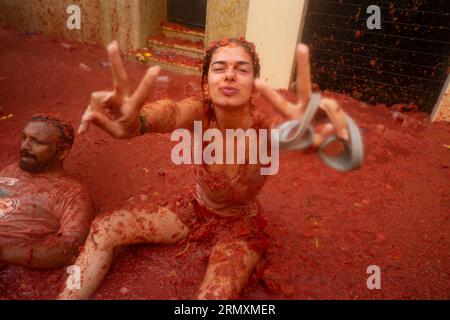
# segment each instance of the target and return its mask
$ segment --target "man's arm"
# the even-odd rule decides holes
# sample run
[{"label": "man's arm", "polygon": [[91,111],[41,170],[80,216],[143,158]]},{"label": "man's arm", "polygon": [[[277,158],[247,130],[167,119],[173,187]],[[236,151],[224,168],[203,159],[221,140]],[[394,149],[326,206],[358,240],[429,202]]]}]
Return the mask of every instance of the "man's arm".
[{"label": "man's arm", "polygon": [[83,243],[89,231],[94,212],[91,198],[85,190],[83,186],[76,184],[66,185],[65,191],[61,193],[54,209],[57,215],[60,216],[60,228],[57,233],[48,236],[40,240],[25,245],[21,244],[7,245],[0,243],[0,263],[14,264],[34,268],[55,268],[70,264],[72,259],[76,257],[79,252],[79,248]]},{"label": "man's arm", "polygon": [[82,243],[84,237],[80,236],[76,237],[60,235],[53,235],[40,242],[27,245],[0,245],[0,263],[12,264],[24,266],[32,268],[45,269],[56,268],[71,264],[72,259],[78,254],[79,247]]}]

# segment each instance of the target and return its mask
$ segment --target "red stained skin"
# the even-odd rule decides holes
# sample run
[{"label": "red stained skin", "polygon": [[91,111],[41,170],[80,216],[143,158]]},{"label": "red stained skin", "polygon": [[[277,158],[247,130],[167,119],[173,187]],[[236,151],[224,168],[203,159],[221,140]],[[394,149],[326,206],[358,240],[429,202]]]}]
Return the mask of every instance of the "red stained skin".
[{"label": "red stained skin", "polygon": [[[326,92],[330,97],[335,97],[360,126],[365,144],[365,163],[362,169],[344,175],[326,167],[314,152],[302,154],[294,152],[281,154],[280,173],[268,179],[259,196],[266,224],[265,230],[270,237],[267,253],[256,269],[240,298],[247,299],[449,299],[450,286],[449,227],[449,152],[443,145],[450,142],[450,126],[446,123],[428,123],[425,113],[405,112],[402,125],[393,119],[391,110],[384,105],[367,105],[347,96]],[[77,44],[74,50],[65,50],[58,42],[39,35],[29,36],[0,28],[0,104],[6,114],[15,114],[12,118],[0,121],[0,168],[17,161],[20,132],[30,115],[39,112],[57,112],[64,115],[76,127],[92,92],[112,86],[110,70],[98,64],[107,59],[104,48]],[[86,183],[99,213],[124,207],[130,198],[146,207],[179,202],[178,210],[192,210],[181,196],[183,189],[193,187],[192,167],[173,165],[170,159],[171,146],[170,134],[150,134],[127,141],[115,140],[93,127],[87,135],[77,137],[71,154],[65,164],[66,171]],[[181,242],[172,246],[138,245],[117,249],[109,274],[92,299],[192,299],[203,278],[211,250],[210,232],[227,230],[218,222],[213,228],[204,229],[204,241]],[[53,299],[66,278],[65,269],[38,271],[12,266],[0,268],[0,299]],[[169,97],[176,100],[200,93],[187,83],[200,83],[199,77],[179,75],[163,71],[171,80],[169,88],[156,87],[151,94],[150,101]],[[367,266],[377,264],[382,270],[382,290],[367,290]],[[127,62],[125,66],[130,76],[132,86],[136,86],[146,70],[136,63]],[[258,109],[270,112],[271,107],[256,94],[252,102]],[[80,61],[93,69],[87,74],[78,68]],[[289,99],[294,99],[293,93],[282,91]],[[145,202],[139,199],[142,194],[147,195]]]}]

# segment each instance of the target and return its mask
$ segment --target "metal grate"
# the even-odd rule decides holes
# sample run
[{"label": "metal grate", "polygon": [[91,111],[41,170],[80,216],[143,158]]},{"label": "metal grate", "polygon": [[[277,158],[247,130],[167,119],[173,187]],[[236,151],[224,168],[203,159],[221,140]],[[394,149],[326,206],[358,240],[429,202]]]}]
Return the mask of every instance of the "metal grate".
[{"label": "metal grate", "polygon": [[[309,0],[308,7],[301,41],[311,46],[313,80],[323,88],[348,93],[359,99],[372,103],[385,103],[391,105],[397,103],[416,103],[421,111],[431,112],[449,73],[450,61],[450,0],[399,0],[395,1],[359,0]],[[381,10],[381,30],[369,30],[366,25],[367,18],[371,15],[365,12],[369,5],[378,5]]]}]

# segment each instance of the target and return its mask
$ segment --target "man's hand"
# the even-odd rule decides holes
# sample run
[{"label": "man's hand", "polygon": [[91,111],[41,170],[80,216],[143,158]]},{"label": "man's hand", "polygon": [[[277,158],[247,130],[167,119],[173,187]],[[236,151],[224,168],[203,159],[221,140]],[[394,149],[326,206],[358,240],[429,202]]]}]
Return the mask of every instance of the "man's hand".
[{"label": "man's hand", "polygon": [[114,91],[100,91],[92,93],[90,103],[83,115],[79,126],[78,133],[85,133],[88,129],[89,123],[93,123],[111,135],[116,138],[128,138],[137,135],[140,130],[140,111],[142,106],[145,102],[149,95],[151,86],[160,72],[160,66],[150,67],[134,93],[130,94],[129,82],[128,77],[123,65],[117,42],[113,41],[107,48],[112,71]]},{"label": "man's hand", "polygon": [[[288,120],[298,119],[302,117],[305,112],[311,95],[312,89],[310,70],[309,49],[305,44],[299,44],[296,51],[297,73],[297,103],[293,104],[284,98],[276,91],[268,86],[263,80],[255,79],[255,87],[271,102],[272,106]],[[339,105],[336,100],[322,97],[320,104],[320,108],[326,112],[331,122],[325,125],[319,126],[315,131],[313,146],[318,146],[323,142],[325,138],[335,133],[341,138],[348,140],[348,134],[347,123],[343,109]]]}]

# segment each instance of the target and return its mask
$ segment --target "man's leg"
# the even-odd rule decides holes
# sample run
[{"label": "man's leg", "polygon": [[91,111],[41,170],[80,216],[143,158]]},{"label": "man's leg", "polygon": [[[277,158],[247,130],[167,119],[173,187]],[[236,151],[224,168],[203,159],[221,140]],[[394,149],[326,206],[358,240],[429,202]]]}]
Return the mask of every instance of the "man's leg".
[{"label": "man's leg", "polygon": [[213,247],[209,261],[204,279],[197,295],[197,299],[230,299],[237,298],[248,280],[253,270],[261,256],[255,251],[251,249],[246,241],[241,240],[228,243],[218,243]]},{"label": "man's leg", "polygon": [[101,284],[109,269],[112,260],[114,248],[120,246],[141,243],[155,243],[168,244],[177,242],[188,234],[189,228],[171,211],[165,208],[160,208],[155,212],[149,212],[134,210],[130,211],[126,210],[117,210],[111,214],[103,215],[96,219],[92,225],[84,247],[81,252],[75,263],[80,269],[81,273],[81,287],[79,290],[66,288],[58,295],[58,299],[88,299]]}]

